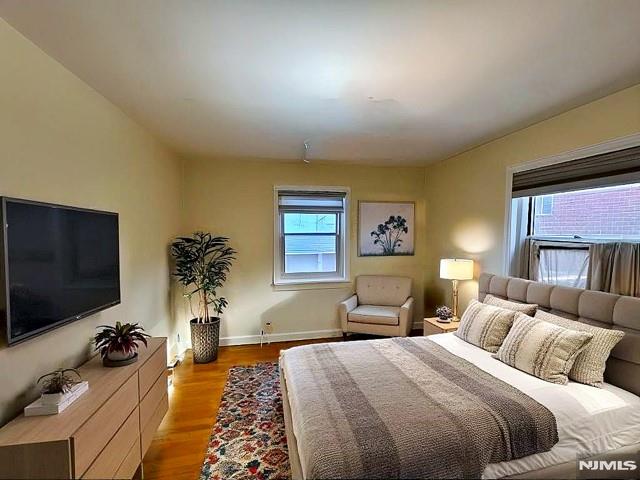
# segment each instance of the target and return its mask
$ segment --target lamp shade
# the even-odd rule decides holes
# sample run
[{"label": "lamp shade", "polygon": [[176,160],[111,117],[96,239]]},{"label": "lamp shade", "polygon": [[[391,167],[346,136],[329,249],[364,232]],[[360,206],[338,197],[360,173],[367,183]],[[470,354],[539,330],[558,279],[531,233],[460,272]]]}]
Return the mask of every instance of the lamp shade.
[{"label": "lamp shade", "polygon": [[469,280],[473,278],[473,268],[474,264],[473,260],[465,259],[441,259],[440,264],[440,278],[454,280]]}]

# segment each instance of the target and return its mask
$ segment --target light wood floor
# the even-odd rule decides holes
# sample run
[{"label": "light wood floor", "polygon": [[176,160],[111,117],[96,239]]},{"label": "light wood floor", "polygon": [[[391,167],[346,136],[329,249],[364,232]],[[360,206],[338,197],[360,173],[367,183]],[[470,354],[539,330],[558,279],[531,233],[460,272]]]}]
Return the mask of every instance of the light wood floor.
[{"label": "light wood floor", "polygon": [[185,479],[194,480],[198,478],[210,432],[214,423],[229,367],[236,365],[247,365],[265,361],[274,361],[278,359],[280,350],[304,344],[334,341],[338,339],[325,339],[294,342],[273,343],[265,346],[251,345],[220,348],[218,361],[207,364],[194,364],[188,352],[184,362],[175,369],[173,384],[169,395],[170,407],[144,460],[144,479]]}]

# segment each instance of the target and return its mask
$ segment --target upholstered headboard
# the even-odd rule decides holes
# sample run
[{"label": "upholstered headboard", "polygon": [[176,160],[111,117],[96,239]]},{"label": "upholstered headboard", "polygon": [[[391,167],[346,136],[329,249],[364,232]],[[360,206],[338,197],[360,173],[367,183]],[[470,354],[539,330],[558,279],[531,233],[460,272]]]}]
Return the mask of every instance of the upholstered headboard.
[{"label": "upholstered headboard", "polygon": [[535,303],[542,309],[566,318],[605,328],[614,328],[625,332],[625,336],[614,348],[608,361],[605,373],[605,381],[640,396],[640,298],[617,295],[603,292],[551,285],[517,278],[499,276],[483,273],[479,279],[479,300],[482,301],[487,294],[522,303]]}]

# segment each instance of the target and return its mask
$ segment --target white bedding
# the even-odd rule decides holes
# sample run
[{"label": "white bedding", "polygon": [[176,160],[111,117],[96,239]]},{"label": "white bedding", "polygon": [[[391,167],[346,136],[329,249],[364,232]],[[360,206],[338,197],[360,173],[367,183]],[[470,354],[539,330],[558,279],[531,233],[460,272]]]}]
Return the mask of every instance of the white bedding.
[{"label": "white bedding", "polygon": [[[550,451],[515,460],[487,465],[482,478],[496,478],[523,473],[574,460],[578,457],[593,455],[640,442],[640,397],[608,384],[601,388],[594,387],[572,382],[567,385],[558,385],[549,383],[520,371],[491,357],[491,354],[460,339],[451,332],[428,337],[452,353],[465,359],[485,371],[520,390],[548,408],[556,417],[559,441]],[[292,409],[293,432],[300,431],[296,422],[302,417],[296,414],[296,402],[289,398],[289,403]],[[297,444],[301,458],[305,458],[304,445]]]},{"label": "white bedding", "polygon": [[428,337],[452,353],[465,359],[488,373],[517,388],[549,409],[556,418],[559,441],[550,451],[515,460],[487,465],[482,478],[495,478],[523,473],[574,460],[578,457],[593,455],[640,442],[640,397],[612,385],[605,384],[602,389],[573,382],[566,385],[558,385],[547,382],[513,368],[491,357],[490,353],[460,339],[451,332]]}]

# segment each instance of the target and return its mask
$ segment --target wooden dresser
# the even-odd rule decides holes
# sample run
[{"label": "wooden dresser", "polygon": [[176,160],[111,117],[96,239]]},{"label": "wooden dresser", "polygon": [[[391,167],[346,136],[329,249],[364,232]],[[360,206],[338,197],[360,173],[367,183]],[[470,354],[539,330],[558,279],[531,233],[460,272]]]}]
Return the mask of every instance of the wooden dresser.
[{"label": "wooden dresser", "polygon": [[33,417],[20,416],[0,429],[0,479],[42,478],[71,479],[91,479],[132,478],[136,473],[158,427],[168,408],[166,365],[166,338],[151,338],[147,348],[142,347],[139,352],[139,360],[135,363],[124,367],[104,368],[98,355],[79,368],[82,378],[89,382],[89,390],[82,397],[61,413],[56,415]]}]

